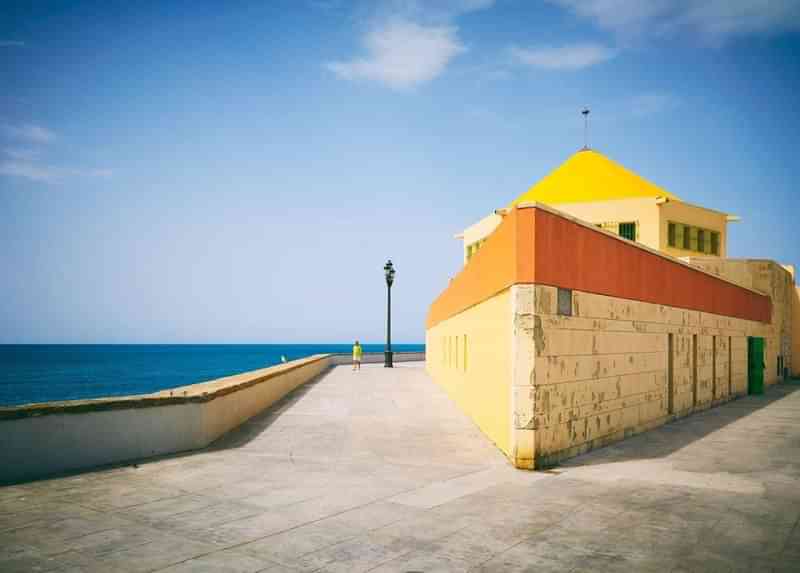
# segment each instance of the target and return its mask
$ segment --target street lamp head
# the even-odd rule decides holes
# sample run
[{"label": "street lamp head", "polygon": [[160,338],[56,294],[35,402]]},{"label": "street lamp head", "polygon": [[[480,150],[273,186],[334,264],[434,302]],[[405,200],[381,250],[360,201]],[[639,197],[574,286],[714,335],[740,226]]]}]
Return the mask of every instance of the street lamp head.
[{"label": "street lamp head", "polygon": [[394,281],[395,270],[391,261],[392,260],[388,260],[384,267],[385,275],[387,286],[391,287]]}]

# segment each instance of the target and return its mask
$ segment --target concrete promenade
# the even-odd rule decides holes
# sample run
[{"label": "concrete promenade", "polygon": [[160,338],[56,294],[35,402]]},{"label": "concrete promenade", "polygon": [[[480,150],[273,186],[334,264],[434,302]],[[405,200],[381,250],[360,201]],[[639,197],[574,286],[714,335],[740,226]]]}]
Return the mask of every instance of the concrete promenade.
[{"label": "concrete promenade", "polygon": [[428,378],[421,364],[408,363],[391,370],[368,364],[359,374],[339,366],[201,452],[0,489],[0,571],[196,572],[201,571],[257,572],[340,571],[347,572],[528,571],[799,571],[800,559],[800,382],[773,387],[763,396],[747,397],[574,459],[554,470],[539,473],[514,470],[503,456]]}]

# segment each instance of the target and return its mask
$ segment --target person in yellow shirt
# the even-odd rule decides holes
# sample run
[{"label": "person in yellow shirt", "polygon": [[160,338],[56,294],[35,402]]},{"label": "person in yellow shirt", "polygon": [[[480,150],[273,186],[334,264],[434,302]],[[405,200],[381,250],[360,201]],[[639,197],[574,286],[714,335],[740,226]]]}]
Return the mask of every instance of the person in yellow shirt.
[{"label": "person in yellow shirt", "polygon": [[361,362],[362,358],[363,350],[358,340],[356,340],[354,345],[352,349],[353,361],[353,371],[360,370]]}]

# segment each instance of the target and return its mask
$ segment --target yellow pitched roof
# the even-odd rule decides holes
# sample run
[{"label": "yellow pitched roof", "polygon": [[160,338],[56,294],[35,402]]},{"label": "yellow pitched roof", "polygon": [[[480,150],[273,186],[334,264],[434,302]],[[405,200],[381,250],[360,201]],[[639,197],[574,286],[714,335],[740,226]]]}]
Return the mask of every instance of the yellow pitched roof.
[{"label": "yellow pitched roof", "polygon": [[585,149],[578,152],[512,202],[510,206],[526,202],[538,202],[549,204],[602,201],[621,199],[656,197],[664,197],[675,200],[679,198],[597,152]]}]

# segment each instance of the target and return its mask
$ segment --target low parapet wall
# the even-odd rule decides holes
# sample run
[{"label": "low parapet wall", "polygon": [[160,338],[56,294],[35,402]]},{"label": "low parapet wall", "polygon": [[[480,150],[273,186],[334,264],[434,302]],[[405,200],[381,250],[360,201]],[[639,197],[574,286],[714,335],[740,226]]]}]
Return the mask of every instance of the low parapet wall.
[{"label": "low parapet wall", "polygon": [[95,467],[202,448],[273,404],[292,390],[316,377],[331,366],[330,355],[318,355],[284,364],[215,380],[144,395],[63,402],[55,402],[0,409],[0,483],[18,482]]},{"label": "low parapet wall", "polygon": [[[333,366],[350,363],[350,355],[325,354],[292,361],[288,363],[205,382],[143,395],[35,404],[0,409],[0,483],[14,483],[97,467],[204,448],[226,433],[268,408],[296,388],[315,379]],[[425,360],[423,353],[396,353],[393,358],[397,362]],[[364,354],[364,362],[383,362],[383,353]]]},{"label": "low parapet wall", "polygon": [[[393,363],[425,361],[425,352],[393,352]],[[364,353],[362,357],[362,363],[366,364],[383,363],[385,359],[384,353],[380,352],[372,352],[370,353]],[[337,365],[352,364],[352,356],[349,354],[334,354],[332,357],[332,364]]]}]

